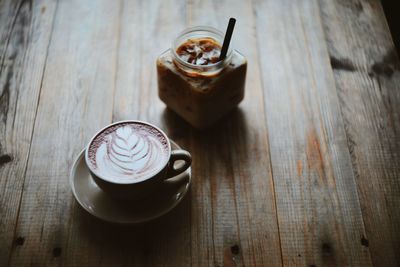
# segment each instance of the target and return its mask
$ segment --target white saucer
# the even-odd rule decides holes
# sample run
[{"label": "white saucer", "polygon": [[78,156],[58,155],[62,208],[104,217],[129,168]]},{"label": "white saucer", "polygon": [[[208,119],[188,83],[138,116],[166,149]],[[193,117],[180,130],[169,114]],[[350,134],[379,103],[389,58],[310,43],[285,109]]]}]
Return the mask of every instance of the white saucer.
[{"label": "white saucer", "polygon": [[[169,186],[164,187],[149,198],[134,202],[129,200],[115,200],[102,191],[93,180],[86,166],[84,158],[84,149],[75,160],[70,173],[70,184],[73,194],[80,205],[87,211],[94,216],[105,221],[116,223],[128,224],[143,223],[157,218],[169,212],[180,203],[188,191],[191,183],[191,167],[183,173],[168,180],[171,181],[183,179],[180,183],[169,183]],[[171,149],[177,149],[181,148],[176,143],[171,140]]]}]

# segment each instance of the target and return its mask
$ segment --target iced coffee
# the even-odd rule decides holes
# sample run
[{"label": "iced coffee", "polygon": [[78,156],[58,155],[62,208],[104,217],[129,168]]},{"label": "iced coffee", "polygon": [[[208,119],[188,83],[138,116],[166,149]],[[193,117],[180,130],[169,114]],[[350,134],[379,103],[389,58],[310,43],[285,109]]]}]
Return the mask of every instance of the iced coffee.
[{"label": "iced coffee", "polygon": [[222,33],[212,28],[206,27],[195,27],[185,31],[176,38],[171,49],[160,55],[157,60],[158,88],[159,97],[170,109],[174,111],[193,126],[201,129],[206,128],[222,118],[241,102],[244,97],[244,91],[247,62],[244,56],[235,50],[229,49],[227,55],[224,60],[219,60],[223,35]]}]

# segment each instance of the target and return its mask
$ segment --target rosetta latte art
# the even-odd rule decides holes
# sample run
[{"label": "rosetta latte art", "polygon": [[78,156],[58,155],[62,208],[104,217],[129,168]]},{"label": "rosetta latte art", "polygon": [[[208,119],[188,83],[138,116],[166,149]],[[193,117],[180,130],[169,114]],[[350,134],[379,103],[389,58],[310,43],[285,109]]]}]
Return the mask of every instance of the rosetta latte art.
[{"label": "rosetta latte art", "polygon": [[116,180],[129,180],[142,178],[150,175],[157,171],[165,164],[166,152],[165,144],[160,141],[160,136],[155,136],[154,134],[150,134],[148,130],[134,128],[128,124],[119,127],[104,136],[95,153],[96,172],[105,177],[112,177]]}]

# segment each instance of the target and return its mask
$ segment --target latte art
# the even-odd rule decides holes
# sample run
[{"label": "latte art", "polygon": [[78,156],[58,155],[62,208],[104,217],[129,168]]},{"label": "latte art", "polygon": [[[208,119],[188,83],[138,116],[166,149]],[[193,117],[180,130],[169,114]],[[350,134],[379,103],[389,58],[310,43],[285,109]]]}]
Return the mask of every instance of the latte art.
[{"label": "latte art", "polygon": [[114,181],[131,181],[147,177],[152,175],[163,167],[168,159],[168,143],[165,137],[159,132],[152,128],[140,124],[130,123],[121,124],[108,128],[97,136],[93,141],[89,148],[89,158],[96,173],[104,177],[109,177]]},{"label": "latte art", "polygon": [[142,174],[149,170],[153,169],[158,163],[163,153],[158,140],[146,133],[134,132],[132,128],[128,126],[125,126],[118,129],[106,137],[106,141],[98,148],[96,155],[96,162],[100,172],[108,172],[116,176],[126,175],[129,176],[134,176],[138,174]]}]

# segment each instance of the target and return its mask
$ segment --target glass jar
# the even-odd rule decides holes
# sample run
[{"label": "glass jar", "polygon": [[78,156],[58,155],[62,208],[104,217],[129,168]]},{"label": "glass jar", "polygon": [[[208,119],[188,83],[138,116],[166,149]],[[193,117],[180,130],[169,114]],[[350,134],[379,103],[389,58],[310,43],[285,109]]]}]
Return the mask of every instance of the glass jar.
[{"label": "glass jar", "polygon": [[244,90],[247,65],[246,58],[237,51],[229,47],[226,59],[206,65],[198,65],[190,63],[182,59],[177,53],[177,48],[190,39],[212,38],[217,43],[221,45],[224,37],[223,33],[213,28],[201,26],[187,29],[180,34],[174,41],[171,48],[160,55],[157,59],[158,93],[160,98],[170,109],[174,111],[193,126],[202,129],[211,125],[222,118],[240,103],[244,97]]}]

